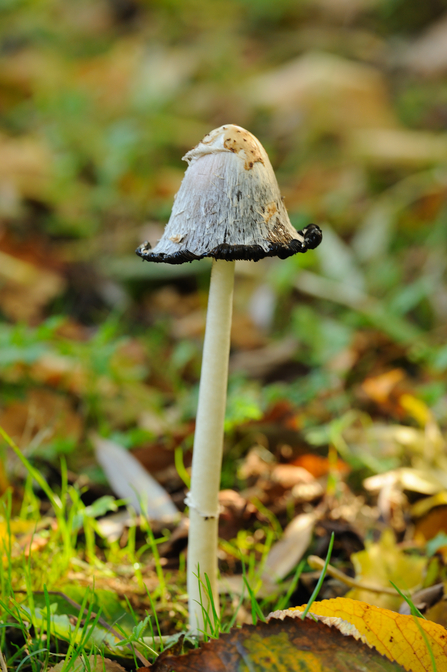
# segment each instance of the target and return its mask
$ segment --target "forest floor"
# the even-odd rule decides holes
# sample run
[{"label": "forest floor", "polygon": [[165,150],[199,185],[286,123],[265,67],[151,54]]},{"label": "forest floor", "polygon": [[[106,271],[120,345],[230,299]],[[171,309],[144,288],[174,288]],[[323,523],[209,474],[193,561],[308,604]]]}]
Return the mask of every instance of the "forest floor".
[{"label": "forest floor", "polygon": [[[145,239],[153,243],[161,236],[186,166],[180,158],[211,129],[230,122],[246,127],[260,139],[270,155],[293,225],[300,229],[312,221],[323,229],[323,244],[303,256],[237,263],[219,526],[219,565],[223,630],[255,620],[275,610],[308,603],[316,584],[334,532],[331,560],[318,600],[345,596],[383,608],[410,613],[392,581],[430,621],[446,627],[447,499],[447,83],[447,23],[439,4],[361,0],[262,3],[245,0],[146,3],[135,1],[53,2],[7,3],[0,10],[0,471],[1,611],[0,646],[7,669],[44,671],[106,643],[111,656],[128,671],[152,661],[167,637],[187,628],[186,567],[188,522],[184,499],[188,491],[210,267],[207,260],[176,266],[143,263],[133,252]],[[168,520],[140,509],[149,474],[163,487],[179,515]]]}]

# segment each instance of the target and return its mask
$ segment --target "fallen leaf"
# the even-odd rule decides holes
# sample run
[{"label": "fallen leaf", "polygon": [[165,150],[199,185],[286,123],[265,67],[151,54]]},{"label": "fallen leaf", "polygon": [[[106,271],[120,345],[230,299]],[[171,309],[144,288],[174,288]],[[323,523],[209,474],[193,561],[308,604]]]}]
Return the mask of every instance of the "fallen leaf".
[{"label": "fallen leaf", "polygon": [[364,272],[359,265],[353,250],[346,243],[338,232],[326,224],[324,233],[325,237],[325,242],[324,249],[320,249],[316,252],[322,270],[322,274],[331,280],[334,280],[354,288],[358,291],[364,292],[365,286],[365,281]]},{"label": "fallen leaf", "polygon": [[[441,601],[444,597],[444,583],[438,583],[436,584],[412,594],[411,599],[412,604],[420,611],[424,614],[426,614],[428,610]],[[399,612],[400,614],[411,615],[411,606],[405,601],[403,601],[400,607]],[[427,620],[433,620],[438,623],[440,622],[432,618],[428,618]]]},{"label": "fallen leaf", "polygon": [[219,492],[218,498],[220,510],[218,526],[219,524],[219,538],[227,540],[236,538],[238,533],[242,529],[248,529],[256,519],[257,509],[252,503],[248,501],[239,493],[230,489],[226,489]]},{"label": "fallen leaf", "polygon": [[[442,506],[437,506],[424,515],[421,519],[416,522],[414,535],[416,540],[425,544],[428,541],[435,537],[440,533],[447,533],[447,505],[440,505]],[[447,546],[443,545],[438,548],[438,552],[447,560]]]},{"label": "fallen leaf", "polygon": [[16,321],[35,322],[41,315],[42,310],[50,300],[62,293],[65,287],[65,281],[61,275],[47,268],[30,263],[0,250],[0,279],[5,282],[0,289],[0,305],[4,313],[10,318]]},{"label": "fallen leaf", "polygon": [[395,672],[405,669],[388,661],[385,657],[354,638],[344,636],[337,629],[309,619],[286,618],[282,620],[271,619],[269,623],[259,623],[255,626],[245,625],[219,637],[184,655],[172,656],[168,650],[161,654],[151,668],[155,672],[269,672],[275,671],[300,672],[377,672]]},{"label": "fallen leaf", "polygon": [[302,558],[308,547],[312,538],[313,530],[319,516],[314,512],[307,514],[302,514],[294,518],[285,529],[283,536],[280,541],[273,545],[268,554],[264,567],[264,574],[270,581],[282,579],[290,573]]},{"label": "fallen leaf", "polygon": [[327,458],[311,453],[306,453],[295,458],[291,464],[304,468],[316,478],[320,478],[326,475],[333,469],[339,473],[345,475],[350,472],[350,467],[339,458],[334,466]]},{"label": "fallen leaf", "polygon": [[67,80],[66,60],[54,58],[54,53],[44,50],[32,43],[30,43],[22,49],[14,50],[2,54],[0,72],[0,85],[2,92],[2,99],[1,104],[3,108],[8,96],[14,101],[29,99],[35,89],[41,91],[51,89],[56,92]]},{"label": "fallen leaf", "polygon": [[424,402],[410,394],[402,394],[399,399],[399,402],[403,409],[415,420],[416,420],[421,427],[425,427],[430,422],[434,422],[433,415],[430,410]]},{"label": "fallen leaf", "polygon": [[137,513],[144,513],[153,520],[171,521],[180,515],[166,490],[147,472],[138,460],[126,450],[112,441],[93,435],[91,439],[94,446],[97,459],[104,471],[114,492],[121,498],[128,500]]},{"label": "fallen leaf", "polygon": [[414,72],[429,77],[438,77],[443,75],[447,70],[447,17],[445,14],[441,19],[432,25],[418,38],[409,45],[403,60],[405,65]]},{"label": "fallen leaf", "polygon": [[[436,461],[442,456],[445,450],[445,440],[437,432],[433,433],[412,427],[394,424],[390,425],[377,422],[370,426],[361,428],[352,426],[345,429],[342,435],[354,453],[362,455],[371,453],[372,446],[377,458],[384,458],[407,456],[411,454],[424,456],[430,453]],[[437,468],[435,476],[447,489],[447,480],[444,476],[444,470]],[[425,471],[427,471],[427,465],[425,461]]]},{"label": "fallen leaf", "polygon": [[398,485],[403,489],[427,495],[431,495],[441,492],[445,486],[442,480],[442,475],[427,469],[425,470],[402,467],[402,468],[375,475],[364,480],[363,484],[366,489],[371,492],[377,492],[383,488],[384,484],[391,481]]},{"label": "fallen leaf", "polygon": [[447,600],[444,598],[434,605],[428,609],[425,613],[427,619],[443,626],[443,627],[447,627]]},{"label": "fallen leaf", "polygon": [[368,378],[364,380],[361,386],[363,390],[368,396],[371,399],[380,405],[387,401],[394,387],[405,378],[405,372],[401,369],[393,369],[377,376]]},{"label": "fallen leaf", "polygon": [[330,17],[330,19],[342,22],[346,22],[349,16],[349,21],[353,21],[353,18],[370,10],[380,3],[380,0],[338,0],[337,2],[333,2],[333,0],[314,0],[314,4],[323,12],[325,17]]},{"label": "fallen leaf", "polygon": [[83,423],[81,416],[73,410],[70,400],[65,396],[47,389],[35,389],[29,391],[24,400],[16,400],[4,407],[0,414],[0,424],[7,433],[19,446],[24,445],[32,439],[43,445],[56,438],[69,438],[74,442],[78,440],[81,434]]},{"label": "fallen leaf", "polygon": [[52,165],[52,155],[47,145],[40,138],[29,136],[24,136],[17,138],[12,138],[0,133],[0,186],[3,191],[7,186],[12,189],[21,197],[37,198],[41,199],[50,184]]},{"label": "fallen leaf", "polygon": [[[366,542],[365,550],[352,554],[351,559],[355,569],[355,579],[361,582],[373,586],[391,588],[390,580],[396,584],[398,588],[405,592],[413,589],[422,584],[427,563],[427,558],[406,554],[397,545],[392,530],[386,529],[378,543]],[[402,599],[399,595],[395,597],[391,595],[373,593],[356,588],[348,592],[348,596],[354,600],[360,600],[381,607],[398,610]]]},{"label": "fallen leaf", "polygon": [[[421,628],[427,638],[439,672],[447,669],[447,630],[439,625],[423,619],[416,619],[412,616],[403,615],[359,601],[345,598],[337,598],[313,603],[310,612],[318,617],[326,618],[342,631],[349,633],[349,625],[355,627],[364,642],[400,665],[406,670],[413,672],[427,672],[433,670],[430,654],[423,636]],[[306,605],[297,608],[271,614],[269,618],[283,618],[303,611]]]},{"label": "fallen leaf", "polygon": [[23,520],[19,518],[13,518],[7,523],[0,517],[0,548],[4,549],[10,549],[10,552],[2,552],[2,560],[4,564],[8,564],[9,560],[9,554],[12,557],[18,557],[24,554],[26,558],[32,550],[36,550],[42,547],[48,543],[48,539],[40,537],[37,528],[42,529],[45,525],[43,519],[39,525],[34,520]]},{"label": "fallen leaf", "polygon": [[118,540],[126,527],[130,527],[135,524],[135,517],[130,513],[128,509],[125,509],[101,518],[97,520],[97,526],[102,536],[110,542],[112,543]]},{"label": "fallen leaf", "polygon": [[244,479],[257,478],[261,476],[268,476],[273,466],[274,456],[262,446],[255,446],[249,450],[238,470],[238,477]]},{"label": "fallen leaf", "polygon": [[370,128],[356,131],[352,131],[350,138],[350,151],[354,160],[362,160],[371,166],[387,168],[391,167],[416,169],[443,162],[447,153],[447,134],[437,134],[428,132],[404,129]]},{"label": "fallen leaf", "polygon": [[230,371],[244,372],[247,376],[254,378],[263,378],[279,367],[289,362],[293,358],[298,348],[297,340],[293,338],[288,338],[281,341],[270,344],[264,347],[252,350],[237,352],[230,357]]},{"label": "fallen leaf", "polygon": [[231,329],[231,344],[235,349],[254,351],[266,346],[266,339],[249,314],[243,312],[239,309],[234,311]]},{"label": "fallen leaf", "polygon": [[109,109],[118,110],[126,109],[129,99],[133,99],[139,105],[153,105],[162,104],[176,94],[196,67],[199,58],[189,49],[170,49],[154,44],[150,49],[144,41],[133,36],[130,38],[122,38],[110,49],[105,54],[82,60],[75,75],[80,87],[94,95],[99,104]]},{"label": "fallen leaf", "polygon": [[[77,657],[74,661],[70,660],[70,668],[71,672],[84,672],[88,670],[91,672],[125,672],[125,668],[116,662],[100,655],[92,655],[86,658],[84,657]],[[48,670],[48,672],[61,672],[67,667],[67,660],[63,660],[53,667]]]},{"label": "fallen leaf", "polygon": [[262,75],[254,79],[249,90],[253,102],[276,109],[279,122],[286,120],[296,124],[305,118],[306,126],[313,130],[326,133],[330,131],[343,135],[350,134],[352,129],[381,127],[390,128],[397,125],[388,97],[385,81],[379,71],[369,66],[330,54],[312,52],[286,63],[275,70]]},{"label": "fallen leaf", "polygon": [[279,464],[274,467],[271,473],[271,479],[276,483],[277,483],[287,490],[293,488],[293,486],[301,484],[311,484],[315,482],[315,478],[304,468],[289,464]]},{"label": "fallen leaf", "polygon": [[32,365],[29,372],[30,377],[35,381],[53,387],[66,390],[74,394],[81,395],[85,390],[87,386],[88,376],[85,368],[79,360],[71,357],[53,352],[46,352],[39,357]]},{"label": "fallen leaf", "polygon": [[417,518],[423,516],[433,509],[443,506],[447,504],[447,490],[442,490],[434,495],[420,500],[414,504],[411,508],[411,513],[412,517]]}]

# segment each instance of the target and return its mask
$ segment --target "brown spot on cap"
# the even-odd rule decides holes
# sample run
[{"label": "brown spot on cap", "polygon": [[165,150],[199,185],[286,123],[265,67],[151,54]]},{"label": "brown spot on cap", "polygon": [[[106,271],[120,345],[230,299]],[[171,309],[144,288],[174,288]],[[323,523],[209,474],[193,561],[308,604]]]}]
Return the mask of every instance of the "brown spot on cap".
[{"label": "brown spot on cap", "polygon": [[175,243],[179,243],[183,240],[184,236],[184,235],[179,234],[175,234],[171,236],[168,239]]},{"label": "brown spot on cap", "polygon": [[265,211],[263,215],[266,224],[277,211],[277,207],[275,202],[272,202],[266,205]]},{"label": "brown spot on cap", "polygon": [[233,126],[225,128],[225,132],[223,144],[226,149],[241,156],[245,161],[245,169],[249,170],[253,168],[254,163],[260,162],[265,166],[261,148],[255,137],[247,131]]}]

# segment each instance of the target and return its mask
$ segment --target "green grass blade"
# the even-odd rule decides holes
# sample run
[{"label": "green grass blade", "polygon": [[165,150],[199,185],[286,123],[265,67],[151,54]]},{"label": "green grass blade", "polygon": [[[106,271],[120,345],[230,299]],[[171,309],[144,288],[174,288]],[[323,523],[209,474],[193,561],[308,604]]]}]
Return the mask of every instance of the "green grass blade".
[{"label": "green grass blade", "polygon": [[305,609],[301,617],[303,619],[307,616],[313,603],[316,599],[318,595],[325,577],[330,560],[333,548],[334,542],[335,537],[334,532],[332,532],[328,550],[324,566],[321,574],[317,584]]}]

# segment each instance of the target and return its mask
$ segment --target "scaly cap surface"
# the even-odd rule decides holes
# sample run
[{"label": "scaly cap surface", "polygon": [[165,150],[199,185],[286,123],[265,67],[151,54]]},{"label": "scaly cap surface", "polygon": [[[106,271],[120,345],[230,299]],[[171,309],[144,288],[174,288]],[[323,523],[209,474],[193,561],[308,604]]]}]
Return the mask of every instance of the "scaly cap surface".
[{"label": "scaly cap surface", "polygon": [[136,251],[144,260],[176,264],[208,257],[229,260],[243,259],[256,261],[267,256],[277,256],[283,258],[315,248],[321,241],[322,236],[320,228],[313,224],[298,232],[290,223],[269,158],[262,145],[251,133],[236,125],[224,125],[205,136],[201,142],[183,157],[189,164],[179,191],[176,195],[171,215],[162,237],[153,250],[147,242],[140,245]]}]

